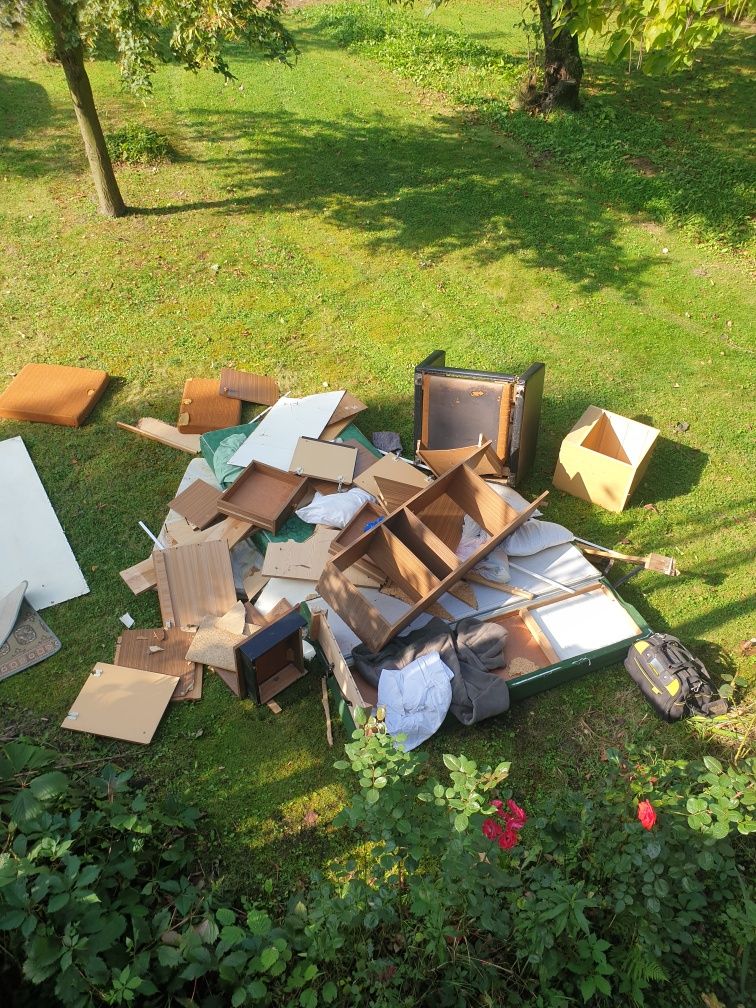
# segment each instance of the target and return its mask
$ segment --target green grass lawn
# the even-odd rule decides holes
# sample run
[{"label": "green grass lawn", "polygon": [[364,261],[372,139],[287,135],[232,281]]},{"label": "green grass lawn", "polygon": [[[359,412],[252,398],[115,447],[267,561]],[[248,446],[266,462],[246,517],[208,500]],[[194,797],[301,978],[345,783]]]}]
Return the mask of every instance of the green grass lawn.
[{"label": "green grass lawn", "polygon": [[[537,463],[523,490],[532,496],[549,486],[560,440],[589,403],[652,420],[663,432],[652,466],[628,510],[617,516],[553,491],[546,515],[607,546],[674,554],[684,574],[676,580],[645,572],[625,592],[655,629],[670,629],[700,653],[714,672],[748,669],[738,645],[753,634],[753,292],[749,284],[746,114],[752,106],[744,33],[731,30],[691,75],[660,82],[626,77],[591,57],[587,82],[588,107],[579,123],[508,120],[492,52],[520,67],[524,39],[512,27],[520,7],[459,2],[444,8],[434,19],[451,32],[421,84],[400,47],[345,48],[316,8],[291,16],[301,54],[292,69],[237,53],[235,85],[170,67],[156,73],[154,97],[145,104],[121,94],[113,64],[91,63],[90,74],[106,131],[139,121],[165,132],[182,156],[173,164],[119,170],[124,197],[136,212],[116,222],[98,217],[62,73],[21,41],[3,40],[0,49],[0,385],[30,360],[103,367],[114,377],[92,420],[79,430],[0,421],[0,437],[23,436],[91,587],[91,593],[43,614],[64,644],[58,656],[0,685],[3,722],[23,726],[87,760],[117,752],[161,789],[178,791],[209,813],[222,872],[234,888],[272,875],[288,886],[350,841],[329,826],[346,793],[327,746],[317,676],[310,676],[281,697],[281,716],[237,701],[209,674],[202,702],[173,707],[148,749],[62,733],[56,728],[94,661],[109,659],[126,610],[143,626],[159,625],[156,597],[132,597],[117,572],[148,554],[137,520],[158,528],[189,457],[119,431],[114,423],[150,414],[174,423],[185,378],[216,375],[225,363],[272,374],[295,395],[344,386],[369,403],[363,430],[397,429],[411,449],[413,366],[434,348],[445,347],[452,365],[511,371],[545,360],[547,380]],[[618,667],[533,699],[475,729],[457,728],[431,741],[432,753],[460,752],[484,762],[512,759],[512,785],[523,804],[535,793],[581,782],[608,746],[635,743],[677,754],[699,746],[688,725],[666,726],[655,720]]]}]

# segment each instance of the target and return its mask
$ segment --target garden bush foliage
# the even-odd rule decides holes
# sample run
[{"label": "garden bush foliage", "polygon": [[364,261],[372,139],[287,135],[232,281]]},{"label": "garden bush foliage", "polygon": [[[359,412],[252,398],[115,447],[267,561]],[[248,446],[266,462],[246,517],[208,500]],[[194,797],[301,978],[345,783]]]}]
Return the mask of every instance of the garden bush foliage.
[{"label": "garden bush foliage", "polygon": [[174,159],[175,153],[167,138],[153,129],[139,124],[130,124],[110,134],[107,139],[109,151],[114,162],[130,164],[150,164],[161,161]]},{"label": "garden bush foliage", "polygon": [[657,1004],[699,1005],[701,992],[743,1000],[749,984],[749,951],[756,922],[737,839],[755,830],[754,760],[728,769],[709,756],[702,765],[657,760],[640,764],[610,752],[602,775],[584,789],[520,809],[506,786],[509,764],[483,769],[464,757],[444,756],[448,777],[444,782],[429,777],[423,754],[403,752],[387,737],[356,732],[340,765],[358,776],[359,789],[339,818],[367,841],[358,861],[335,866],[276,913],[241,895],[236,906],[223,901],[200,867],[197,811],[171,802],[158,809],[130,783],[130,773],[109,766],[93,777],[60,768],[57,754],[23,741],[10,742],[0,755],[0,821],[4,834],[0,865],[0,941],[7,987],[22,975],[36,1005],[288,1005],[462,1006],[469,1004],[556,1007],[570,1005]]}]

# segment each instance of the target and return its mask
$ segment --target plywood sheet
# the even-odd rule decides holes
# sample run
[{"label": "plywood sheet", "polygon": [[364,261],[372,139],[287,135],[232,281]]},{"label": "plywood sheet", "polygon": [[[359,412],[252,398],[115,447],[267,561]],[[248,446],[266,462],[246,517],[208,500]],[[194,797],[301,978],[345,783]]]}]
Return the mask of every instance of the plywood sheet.
[{"label": "plywood sheet", "polygon": [[329,425],[335,424],[345,420],[351,421],[354,417],[368,408],[367,405],[354,396],[350,392],[345,391],[338,405],[331,416],[328,422]]},{"label": "plywood sheet", "polygon": [[201,699],[202,690],[202,668],[193,661],[186,661],[186,654],[193,641],[193,634],[176,628],[136,629],[126,629],[119,638],[116,646],[113,665],[173,676],[176,680],[175,688],[171,698],[172,702]]},{"label": "plywood sheet", "polygon": [[197,454],[200,449],[200,436],[196,434],[181,433],[176,427],[154,418],[146,417],[138,419],[134,425],[119,421],[117,423],[118,427],[159,443],[184,451],[190,454]]},{"label": "plywood sheet", "polygon": [[174,677],[148,671],[126,668],[99,662],[88,678],[61,725],[62,728],[144,744],[150,742],[167,707],[176,686]]},{"label": "plywood sheet", "polygon": [[419,490],[425,487],[431,482],[428,476],[422,473],[409,463],[391,454],[387,454],[354,479],[354,483],[372,495],[377,497],[381,493],[375,477],[379,477],[399,483],[415,487]]},{"label": "plywood sheet", "polygon": [[301,476],[306,476],[326,480],[339,484],[351,484],[354,474],[357,456],[357,450],[343,444],[303,437],[299,439],[288,470]]},{"label": "plywood sheet", "polygon": [[177,627],[198,626],[204,617],[209,615],[222,616],[237,602],[228,546],[225,542],[215,541],[154,551],[153,555],[161,613],[166,626]]},{"label": "plywood sheet", "polygon": [[247,466],[254,460],[287,471],[300,436],[319,438],[343,396],[343,390],[299,398],[284,396],[276,402],[243,444],[228,461],[230,465]]},{"label": "plywood sheet", "polygon": [[156,586],[155,569],[152,554],[147,559],[138,563],[127,569],[120,571],[120,576],[132,592],[136,595],[138,595]]},{"label": "plywood sheet", "polygon": [[[291,541],[270,543],[266,552],[262,572],[263,576],[298,580],[317,581],[323,572],[325,565],[329,558],[331,545],[340,530],[319,527],[311,537],[302,543]],[[378,587],[383,579],[378,579],[353,566],[344,573],[354,584],[367,587]]]},{"label": "plywood sheet", "polygon": [[28,581],[26,597],[33,609],[41,610],[87,593],[89,588],[21,437],[15,437],[0,442],[0,595],[7,594],[22,581]]},{"label": "plywood sheet", "polygon": [[209,431],[222,429],[239,425],[241,417],[241,404],[239,400],[220,395],[218,381],[213,379],[199,379],[195,378],[185,381],[179,412],[177,427],[180,432],[188,434],[202,434]]},{"label": "plywood sheet", "polygon": [[18,420],[40,422],[77,428],[91,411],[104,392],[108,381],[107,371],[40,363],[26,364],[0,396],[0,417]]},{"label": "plywood sheet", "polygon": [[184,491],[180,493],[169,503],[169,507],[178,514],[186,518],[188,522],[196,528],[201,530],[206,528],[222,517],[217,505],[222,492],[202,479],[196,479]]},{"label": "plywood sheet", "polygon": [[219,391],[221,395],[247,402],[271,406],[280,399],[280,391],[278,383],[270,377],[241,371],[227,367],[222,369],[219,385]]}]

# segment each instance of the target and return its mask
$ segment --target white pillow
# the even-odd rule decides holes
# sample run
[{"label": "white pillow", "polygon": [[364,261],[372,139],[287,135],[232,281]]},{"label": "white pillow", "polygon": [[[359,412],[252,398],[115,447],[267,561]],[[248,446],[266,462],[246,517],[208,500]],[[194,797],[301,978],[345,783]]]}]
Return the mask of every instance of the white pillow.
[{"label": "white pillow", "polygon": [[[503,500],[520,513],[529,507],[531,503],[514,489],[504,484],[487,481],[489,487],[495,491]],[[538,509],[533,512],[533,517],[540,517],[543,513]]]},{"label": "white pillow", "polygon": [[512,557],[529,556],[548,548],[573,541],[574,536],[571,531],[556,523],[530,518],[504,541],[504,546],[508,555]]},{"label": "white pillow", "polygon": [[311,503],[296,511],[296,515],[304,521],[313,524],[319,524],[335,528],[342,529],[348,525],[363,505],[374,499],[368,492],[354,486],[346,492],[326,495],[316,492]]}]

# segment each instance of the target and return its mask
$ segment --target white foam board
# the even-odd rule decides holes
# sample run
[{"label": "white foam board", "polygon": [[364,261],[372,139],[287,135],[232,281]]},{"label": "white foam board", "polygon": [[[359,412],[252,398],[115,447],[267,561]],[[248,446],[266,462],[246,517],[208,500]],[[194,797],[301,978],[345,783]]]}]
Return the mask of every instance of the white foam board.
[{"label": "white foam board", "polygon": [[638,634],[639,628],[630,615],[618,601],[604,591],[597,590],[532,610],[532,614],[552,644],[561,661],[623,641]]},{"label": "white foam board", "polygon": [[25,597],[35,609],[41,610],[87,593],[89,588],[21,437],[14,437],[0,442],[0,597],[24,580],[30,583]]},{"label": "white foam board", "polygon": [[247,466],[254,460],[288,472],[300,436],[319,438],[345,393],[341,390],[299,398],[285,396],[279,399],[245,441],[229,460],[230,465]]}]

